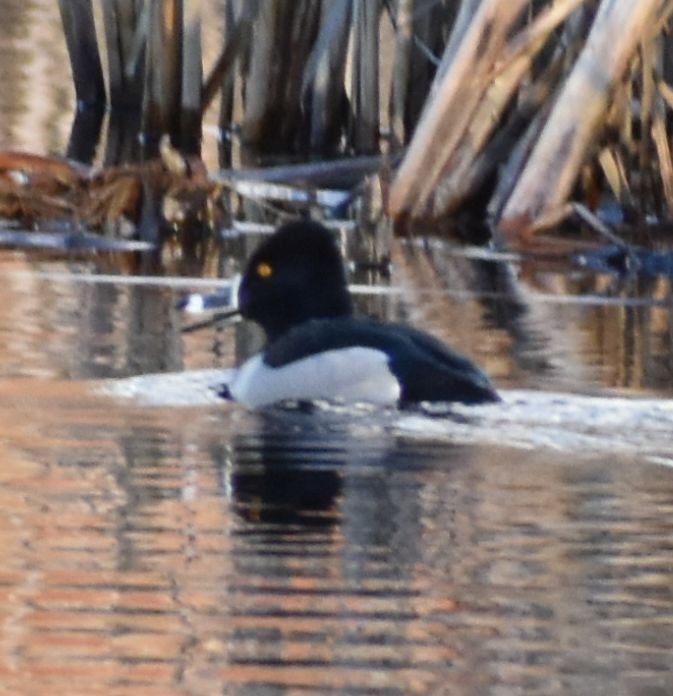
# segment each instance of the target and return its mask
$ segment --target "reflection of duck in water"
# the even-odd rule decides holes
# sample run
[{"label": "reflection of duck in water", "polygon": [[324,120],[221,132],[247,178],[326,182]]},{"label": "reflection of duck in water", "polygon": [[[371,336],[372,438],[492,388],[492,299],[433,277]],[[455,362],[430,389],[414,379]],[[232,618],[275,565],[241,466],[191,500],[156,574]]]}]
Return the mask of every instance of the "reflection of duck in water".
[{"label": "reflection of duck in water", "polygon": [[254,409],[287,399],[306,400],[319,399],[368,402],[385,405],[408,404],[423,401],[453,401],[477,403],[500,400],[485,374],[466,358],[450,349],[433,337],[408,326],[355,317],[340,253],[329,231],[317,222],[302,220],[284,225],[259,247],[250,259],[239,288],[238,304],[241,315],[258,323],[265,331],[268,343],[264,351],[243,364],[229,384],[223,387],[222,394]]},{"label": "reflection of duck in water", "polygon": [[297,524],[304,528],[328,527],[338,522],[338,501],[342,488],[342,468],[349,459],[347,449],[341,440],[321,433],[310,434],[287,432],[287,426],[292,430],[290,412],[283,412],[283,419],[277,423],[264,421],[260,432],[237,436],[233,441],[231,469],[227,480],[235,497],[237,513],[251,523]]},{"label": "reflection of duck in water", "polygon": [[[288,573],[315,562],[315,554],[342,559],[344,573],[356,580],[382,570],[382,563],[388,564],[397,581],[411,570],[423,552],[424,524],[433,525],[428,509],[450,516],[457,500],[435,489],[435,480],[451,481],[465,476],[473,456],[473,448],[461,445],[429,445],[401,440],[383,427],[382,413],[373,411],[362,416],[354,427],[352,413],[317,411],[309,416],[296,410],[274,409],[255,416],[254,427],[238,434],[215,454],[224,491],[238,522],[237,551],[249,559],[257,554],[262,568],[285,567]],[[284,565],[296,556],[301,556],[301,564],[288,570]]]}]

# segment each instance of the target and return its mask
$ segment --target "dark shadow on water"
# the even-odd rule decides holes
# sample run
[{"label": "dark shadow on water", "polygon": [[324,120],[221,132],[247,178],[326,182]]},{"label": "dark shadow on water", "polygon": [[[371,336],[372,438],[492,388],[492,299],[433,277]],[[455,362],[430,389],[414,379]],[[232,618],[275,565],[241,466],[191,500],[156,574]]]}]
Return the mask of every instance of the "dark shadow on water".
[{"label": "dark shadow on water", "polygon": [[398,558],[393,565],[398,569],[414,563],[417,556],[416,540],[422,515],[419,494],[424,473],[438,467],[448,473],[454,468],[463,468],[471,459],[470,446],[411,442],[400,440],[382,427],[381,414],[365,414],[291,411],[273,409],[258,416],[255,430],[235,436],[229,445],[212,453],[220,472],[219,478],[231,496],[233,508],[248,529],[261,528],[266,535],[338,530],[350,549],[386,549],[385,554]]},{"label": "dark shadow on water", "polygon": [[342,467],[347,457],[345,446],[337,441],[318,441],[315,436],[289,433],[284,434],[262,428],[259,433],[236,436],[232,442],[233,466],[230,479],[236,511],[246,522],[322,528],[332,526],[336,521],[338,514],[338,500],[342,491]]},{"label": "dark shadow on water", "polygon": [[259,415],[257,429],[236,435],[227,449],[213,454],[221,472],[220,480],[226,483],[232,497],[234,509],[241,519],[250,524],[328,528],[337,523],[339,516],[339,503],[343,486],[343,468],[349,459],[347,442],[344,437],[323,430],[313,414],[276,409]]}]

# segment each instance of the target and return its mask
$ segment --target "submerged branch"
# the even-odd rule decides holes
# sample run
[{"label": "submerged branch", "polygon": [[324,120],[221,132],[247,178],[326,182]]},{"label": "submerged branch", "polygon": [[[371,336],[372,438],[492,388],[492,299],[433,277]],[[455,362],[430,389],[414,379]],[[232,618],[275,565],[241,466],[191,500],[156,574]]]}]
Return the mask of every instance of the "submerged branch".
[{"label": "submerged branch", "polygon": [[38,249],[62,251],[132,252],[155,250],[155,245],[143,241],[116,239],[80,232],[44,232],[4,230],[0,229],[0,246],[6,246],[27,249]]}]

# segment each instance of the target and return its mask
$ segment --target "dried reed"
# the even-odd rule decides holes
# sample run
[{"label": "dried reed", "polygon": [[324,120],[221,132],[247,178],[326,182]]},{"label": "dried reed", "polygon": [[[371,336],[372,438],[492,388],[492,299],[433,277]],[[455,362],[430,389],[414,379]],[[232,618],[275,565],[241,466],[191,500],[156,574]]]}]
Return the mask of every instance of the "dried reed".
[{"label": "dried reed", "polygon": [[[673,216],[673,160],[670,143],[673,103],[673,54],[667,28],[673,0],[292,0],[220,0],[226,25],[221,53],[204,81],[201,73],[200,0],[109,0],[103,3],[111,106],[141,106],[144,135],[150,145],[169,132],[173,144],[191,153],[198,149],[201,121],[207,106],[220,96],[220,126],[237,135],[243,164],[278,153],[294,159],[404,152],[385,199],[390,216],[399,221],[444,221],[478,201],[500,239],[513,246],[534,243],[538,232],[564,216],[569,200],[594,207],[607,198],[621,206],[625,216],[654,215],[665,221]],[[96,55],[90,2],[60,3],[79,99],[101,99],[101,64],[89,58]],[[230,166],[231,147],[223,148],[223,166]]]}]

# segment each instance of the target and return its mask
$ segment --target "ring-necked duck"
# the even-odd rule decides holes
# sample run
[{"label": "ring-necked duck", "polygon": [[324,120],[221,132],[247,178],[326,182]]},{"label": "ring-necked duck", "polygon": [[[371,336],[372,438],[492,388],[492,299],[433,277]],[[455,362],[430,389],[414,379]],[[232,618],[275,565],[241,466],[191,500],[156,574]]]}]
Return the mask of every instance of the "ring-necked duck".
[{"label": "ring-necked duck", "polygon": [[318,399],[367,402],[384,405],[405,405],[425,401],[452,401],[472,404],[499,400],[496,391],[482,371],[466,358],[450,349],[432,336],[402,324],[392,324],[355,316],[341,256],[331,233],[317,222],[301,220],[283,225],[255,251],[248,263],[238,290],[238,310],[244,318],[257,322],[266,334],[267,344],[263,352],[244,363],[220,393],[251,408],[258,408],[285,400],[309,400]]}]

